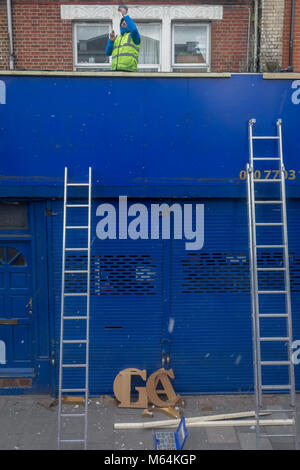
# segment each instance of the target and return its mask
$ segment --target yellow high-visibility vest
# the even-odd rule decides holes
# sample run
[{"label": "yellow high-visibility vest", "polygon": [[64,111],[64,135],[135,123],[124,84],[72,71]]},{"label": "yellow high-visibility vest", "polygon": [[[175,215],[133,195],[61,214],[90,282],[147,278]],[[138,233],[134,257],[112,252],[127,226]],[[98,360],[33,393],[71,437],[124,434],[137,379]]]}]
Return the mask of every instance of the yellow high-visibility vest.
[{"label": "yellow high-visibility vest", "polygon": [[118,36],[115,41],[112,53],[112,70],[129,71],[133,72],[137,71],[137,67],[140,45],[136,45],[133,41],[129,32]]}]

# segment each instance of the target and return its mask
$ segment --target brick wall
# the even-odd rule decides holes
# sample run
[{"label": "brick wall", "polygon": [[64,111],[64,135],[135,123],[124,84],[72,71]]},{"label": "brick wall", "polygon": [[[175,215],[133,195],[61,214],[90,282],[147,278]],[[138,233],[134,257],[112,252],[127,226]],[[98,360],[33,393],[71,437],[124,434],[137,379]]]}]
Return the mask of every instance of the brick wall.
[{"label": "brick wall", "polygon": [[260,71],[273,71],[276,69],[281,67],[282,61],[282,43],[284,19],[284,7],[285,0],[262,0],[261,5],[262,9],[261,20],[260,56]]},{"label": "brick wall", "polygon": [[212,21],[212,34],[211,41],[212,45],[211,70],[218,72],[228,71],[235,72],[247,72],[247,60],[250,66],[252,49],[251,46],[252,42],[248,40],[248,31],[250,25],[250,34],[251,32],[251,20],[249,25],[249,16],[252,12],[250,4],[246,5],[224,6],[223,11],[223,21]]},{"label": "brick wall", "polygon": [[21,1],[19,2],[13,1],[13,27],[14,35],[15,69],[32,70],[73,70],[72,47],[72,24],[68,21],[62,21],[60,18],[60,8],[59,3],[55,1],[49,2]]},{"label": "brick wall", "polygon": [[[295,72],[300,72],[300,4],[298,0],[295,3],[294,32],[293,56],[292,60],[293,64],[293,68]],[[285,15],[283,33],[283,54],[282,65],[284,69],[290,64],[289,49],[290,33],[291,11],[291,0],[285,0]]]},{"label": "brick wall", "polygon": [[[62,70],[69,71],[73,69],[72,22],[60,20],[60,4],[121,4],[121,0],[103,1],[69,0],[12,0],[12,9],[14,38],[15,68],[21,70]],[[234,0],[226,0],[226,6],[224,4],[224,20],[212,22],[212,71],[222,71],[245,72],[247,66],[249,17],[252,0],[240,0],[239,4]],[[3,45],[1,49],[2,57],[0,61],[0,69],[8,69],[8,55],[7,28],[5,15],[1,15],[0,22],[0,40]],[[134,4],[200,4],[199,0],[181,0],[163,1],[159,0],[143,1],[135,0]],[[221,5],[225,2],[218,0],[204,0],[203,4]],[[6,0],[0,0],[0,13],[6,10]]]}]

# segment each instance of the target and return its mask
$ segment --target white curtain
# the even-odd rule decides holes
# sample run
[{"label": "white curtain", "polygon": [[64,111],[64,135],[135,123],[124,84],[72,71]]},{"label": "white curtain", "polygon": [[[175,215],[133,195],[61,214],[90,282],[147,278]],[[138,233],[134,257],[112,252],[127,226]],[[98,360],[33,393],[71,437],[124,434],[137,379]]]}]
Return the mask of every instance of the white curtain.
[{"label": "white curtain", "polygon": [[139,64],[159,64],[160,58],[160,24],[150,24],[142,23],[137,25],[141,38],[141,44],[139,56]]}]

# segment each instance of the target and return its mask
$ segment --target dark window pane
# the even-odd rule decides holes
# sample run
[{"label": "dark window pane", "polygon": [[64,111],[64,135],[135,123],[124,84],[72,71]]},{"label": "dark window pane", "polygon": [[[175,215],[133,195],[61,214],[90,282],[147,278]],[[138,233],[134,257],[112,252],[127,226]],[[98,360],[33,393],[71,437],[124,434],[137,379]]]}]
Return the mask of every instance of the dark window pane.
[{"label": "dark window pane", "polygon": [[0,229],[27,229],[27,207],[25,203],[18,203],[0,202]]},{"label": "dark window pane", "polygon": [[23,254],[19,253],[19,255],[12,261],[11,265],[14,266],[25,266],[27,265],[26,262],[25,258],[24,258]]},{"label": "dark window pane", "polygon": [[15,258],[17,254],[18,256],[18,250],[15,250],[17,249],[10,247],[8,247],[6,248],[7,252],[7,260],[6,260],[8,264],[13,258]]},{"label": "dark window pane", "polygon": [[173,61],[177,64],[205,64],[208,58],[207,43],[208,28],[205,26],[189,24],[191,25],[174,25],[174,54]]},{"label": "dark window pane", "polygon": [[106,25],[82,25],[77,27],[77,64],[100,64],[109,62],[109,57],[105,53],[105,49],[108,41],[109,27]]},{"label": "dark window pane", "polygon": [[5,249],[4,247],[0,247],[0,263],[3,264],[4,264],[5,260]]}]

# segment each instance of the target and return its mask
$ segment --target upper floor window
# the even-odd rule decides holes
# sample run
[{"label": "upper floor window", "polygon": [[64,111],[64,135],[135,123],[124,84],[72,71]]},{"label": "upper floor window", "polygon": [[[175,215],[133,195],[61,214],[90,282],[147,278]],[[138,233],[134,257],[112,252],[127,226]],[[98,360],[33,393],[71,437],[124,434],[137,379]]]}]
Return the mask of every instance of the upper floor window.
[{"label": "upper floor window", "polygon": [[175,72],[186,72],[209,71],[210,61],[210,56],[209,52],[210,48],[210,29],[209,24],[197,23],[174,23],[172,29],[172,70]]},{"label": "upper floor window", "polygon": [[161,46],[161,23],[137,23],[136,24],[140,34],[141,40],[141,45],[139,55],[138,69],[142,71],[156,72],[160,70],[160,58],[161,54],[160,50]]},{"label": "upper floor window", "polygon": [[111,28],[109,23],[104,24],[96,23],[74,23],[74,61],[76,70],[93,69],[106,69],[110,70],[110,58],[105,54],[105,50]]}]

